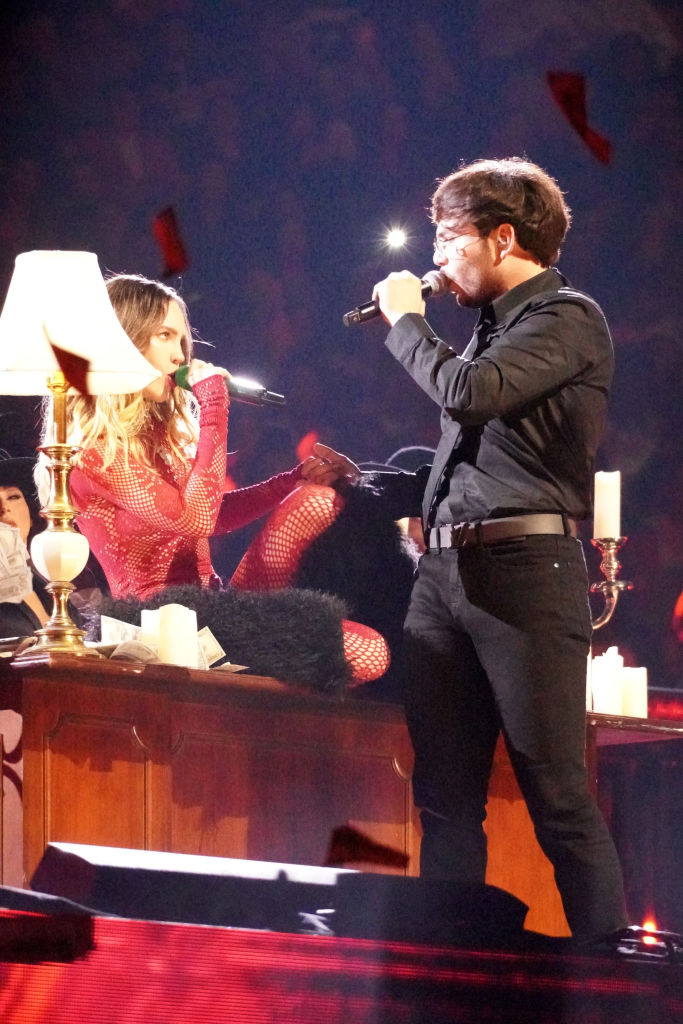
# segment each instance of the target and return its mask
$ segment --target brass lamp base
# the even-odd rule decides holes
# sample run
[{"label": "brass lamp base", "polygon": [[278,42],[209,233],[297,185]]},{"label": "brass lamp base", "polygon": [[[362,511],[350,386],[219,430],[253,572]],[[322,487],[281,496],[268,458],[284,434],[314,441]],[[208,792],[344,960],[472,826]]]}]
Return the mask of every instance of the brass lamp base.
[{"label": "brass lamp base", "polygon": [[36,535],[31,545],[31,554],[34,565],[43,577],[49,581],[46,588],[53,600],[52,612],[46,625],[35,632],[36,642],[15,656],[14,660],[24,663],[55,654],[76,657],[102,658],[102,654],[84,644],[85,632],[74,624],[69,614],[68,599],[74,588],[72,580],[81,572],[87,562],[88,548],[86,539],[75,531],[72,524],[77,512],[70,502],[68,482],[73,457],[80,449],[66,443],[66,397],[69,385],[62,372],[56,372],[46,383],[52,395],[56,441],[38,449],[47,456],[50,481],[49,500],[40,513],[47,522],[46,530]]},{"label": "brass lamp base", "polygon": [[34,632],[37,641],[14,656],[13,661],[24,664],[39,660],[46,656],[55,654],[102,659],[103,655],[95,649],[86,646],[84,642],[85,631],[78,628],[71,619],[66,609],[68,598],[74,587],[72,583],[52,582],[45,587],[53,596],[53,613],[45,626]]}]

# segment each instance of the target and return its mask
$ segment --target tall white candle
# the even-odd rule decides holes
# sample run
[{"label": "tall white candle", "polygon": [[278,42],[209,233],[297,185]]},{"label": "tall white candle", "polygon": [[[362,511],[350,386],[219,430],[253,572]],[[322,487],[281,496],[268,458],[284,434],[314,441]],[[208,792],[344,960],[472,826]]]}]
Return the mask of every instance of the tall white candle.
[{"label": "tall white candle", "polygon": [[621,671],[622,701],[622,713],[626,715],[644,719],[648,717],[647,676],[647,669],[643,667],[623,667]]},{"label": "tall white candle", "polygon": [[619,471],[613,472],[596,472],[595,477],[594,506],[594,520],[593,537],[598,539],[605,538],[617,538],[621,537],[620,508],[620,498],[621,476]]}]

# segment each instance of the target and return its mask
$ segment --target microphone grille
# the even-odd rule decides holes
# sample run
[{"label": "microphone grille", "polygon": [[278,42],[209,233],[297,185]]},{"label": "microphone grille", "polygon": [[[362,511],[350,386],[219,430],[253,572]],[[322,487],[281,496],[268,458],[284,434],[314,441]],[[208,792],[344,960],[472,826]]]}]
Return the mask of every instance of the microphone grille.
[{"label": "microphone grille", "polygon": [[189,373],[190,367],[186,363],[177,368],[173,375],[172,374],[175,385],[185,390],[191,390],[191,386],[189,382]]},{"label": "microphone grille", "polygon": [[448,290],[449,283],[448,279],[441,271],[435,270],[429,270],[422,278],[423,283],[431,288],[431,296],[442,294]]}]

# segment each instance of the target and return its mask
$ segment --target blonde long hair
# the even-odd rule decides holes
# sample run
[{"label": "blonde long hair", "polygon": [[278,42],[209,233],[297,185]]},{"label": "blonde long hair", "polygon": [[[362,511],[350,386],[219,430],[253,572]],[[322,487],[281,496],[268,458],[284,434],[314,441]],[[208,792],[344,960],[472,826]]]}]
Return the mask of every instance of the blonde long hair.
[{"label": "blonde long hair", "polygon": [[[111,465],[118,453],[123,451],[126,462],[131,458],[152,469],[162,433],[164,446],[185,464],[189,464],[198,436],[196,407],[190,393],[175,386],[165,402],[152,401],[139,392],[133,394],[88,396],[73,392],[67,396],[67,441],[86,450],[96,444],[104,444],[104,467]],[[119,274],[108,279],[106,285],[112,305],[123,328],[135,345],[143,354],[151,337],[163,322],[171,300],[177,302],[184,316],[186,328],[183,349],[185,362],[189,363],[192,356],[192,336],[185,302],[172,287],[139,275]],[[43,443],[49,443],[52,419],[51,400],[46,399],[43,410]],[[40,491],[45,492],[47,479],[39,466],[36,476]]]}]

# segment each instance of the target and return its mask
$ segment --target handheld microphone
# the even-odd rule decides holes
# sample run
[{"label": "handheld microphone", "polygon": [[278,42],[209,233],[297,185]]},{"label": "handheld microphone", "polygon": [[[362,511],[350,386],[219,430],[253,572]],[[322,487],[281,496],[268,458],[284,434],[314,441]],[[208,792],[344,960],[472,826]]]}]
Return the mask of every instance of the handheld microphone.
[{"label": "handheld microphone", "polygon": [[[285,405],[287,401],[283,395],[268,390],[262,385],[249,379],[231,376],[226,382],[227,389],[232,399],[242,403],[259,406],[266,404]],[[188,380],[190,365],[183,365],[176,370],[172,377],[175,384],[185,390],[192,391]]]},{"label": "handheld microphone", "polygon": [[[376,318],[382,313],[376,300],[372,300],[344,314],[342,319],[345,326],[360,324]],[[433,270],[426,273],[422,279],[421,295],[423,299],[444,294],[448,289],[448,279],[439,271]]]}]

